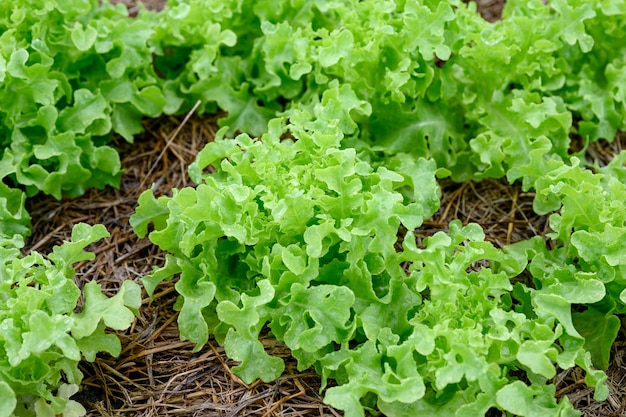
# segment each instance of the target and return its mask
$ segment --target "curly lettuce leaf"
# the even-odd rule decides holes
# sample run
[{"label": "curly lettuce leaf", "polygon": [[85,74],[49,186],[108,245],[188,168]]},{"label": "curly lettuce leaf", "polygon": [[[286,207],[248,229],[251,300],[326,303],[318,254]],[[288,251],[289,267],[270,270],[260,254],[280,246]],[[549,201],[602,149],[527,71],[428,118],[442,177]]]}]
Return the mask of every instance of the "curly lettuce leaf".
[{"label": "curly lettuce leaf", "polygon": [[0,239],[10,239],[16,236],[27,237],[30,233],[30,216],[25,208],[25,194],[20,190],[10,188],[0,181]]}]

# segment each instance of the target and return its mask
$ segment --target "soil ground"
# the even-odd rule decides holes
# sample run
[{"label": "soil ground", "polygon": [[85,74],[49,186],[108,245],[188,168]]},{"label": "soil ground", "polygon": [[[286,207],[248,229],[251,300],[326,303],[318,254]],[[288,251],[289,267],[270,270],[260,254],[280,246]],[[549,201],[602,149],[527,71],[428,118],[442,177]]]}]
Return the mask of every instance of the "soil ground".
[{"label": "soil ground", "polygon": [[[199,352],[192,354],[193,344],[180,341],[173,304],[176,297],[172,282],[160,285],[152,303],[145,297],[139,317],[130,330],[119,334],[124,349],[118,359],[102,355],[93,363],[83,363],[84,388],[75,398],[85,405],[90,416],[325,416],[341,416],[340,412],[323,404],[319,376],[312,371],[299,372],[287,348],[269,338],[262,340],[269,353],[283,358],[286,364],[285,374],[275,382],[245,384],[229,371],[235,363],[228,359],[219,345],[212,341]],[[216,130],[215,116],[200,119],[194,115],[176,117],[164,117],[144,122],[145,131],[132,145],[116,137],[114,144],[120,151],[125,172],[119,189],[90,190],[80,198],[57,201],[50,197],[37,197],[27,202],[33,221],[33,234],[26,249],[47,252],[55,245],[69,238],[72,226],[80,222],[105,224],[112,236],[90,247],[97,255],[95,261],[78,265],[77,279],[80,285],[91,280],[98,280],[106,291],[114,293],[124,279],[137,280],[163,262],[164,255],[147,240],[136,238],[128,223],[140,192],[153,185],[156,194],[168,194],[172,189],[191,185],[185,170],[199,150],[214,137]],[[545,234],[548,230],[547,219],[532,213],[533,194],[521,190],[519,185],[491,180],[458,184],[442,180],[443,197],[440,210],[415,233],[421,239],[446,228],[452,219],[479,223],[484,229],[488,240],[499,246]],[[593,402],[591,390],[584,385],[582,371],[576,368],[560,372],[554,380],[558,396],[566,396],[584,416],[626,416],[626,395],[621,388],[626,376],[626,333],[623,327],[614,346],[608,371],[610,398],[602,403]],[[587,157],[603,165],[626,146],[626,134],[613,141],[594,144],[587,151]],[[478,1],[481,13],[488,20],[498,19],[503,2],[498,0]],[[149,7],[161,8],[164,0],[145,1]],[[125,0],[131,11],[136,7],[134,0]]]}]

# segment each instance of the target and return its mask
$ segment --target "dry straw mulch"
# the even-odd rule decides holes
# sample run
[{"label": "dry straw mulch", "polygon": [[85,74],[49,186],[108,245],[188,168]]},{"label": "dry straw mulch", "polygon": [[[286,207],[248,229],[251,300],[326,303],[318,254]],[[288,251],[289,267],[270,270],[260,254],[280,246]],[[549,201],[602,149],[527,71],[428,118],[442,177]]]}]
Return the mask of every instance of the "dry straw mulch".
[{"label": "dry straw mulch", "polygon": [[[283,358],[286,364],[285,374],[275,382],[246,385],[229,370],[235,364],[225,356],[222,348],[212,341],[199,352],[192,354],[193,344],[180,340],[173,306],[176,296],[172,282],[159,286],[152,302],[145,296],[139,317],[129,331],[119,333],[124,350],[118,359],[102,355],[93,363],[81,364],[85,376],[83,388],[76,398],[86,406],[90,416],[341,416],[339,412],[323,404],[319,377],[313,371],[297,372],[296,365],[287,348],[270,338],[262,340],[269,353]],[[216,128],[215,117],[200,119],[192,115],[187,118],[165,117],[144,122],[146,131],[131,145],[117,138],[114,144],[120,151],[125,172],[119,189],[89,190],[83,197],[58,201],[42,195],[27,202],[33,218],[33,235],[26,250],[50,251],[53,246],[69,238],[72,226],[80,222],[105,224],[112,236],[90,247],[97,255],[96,260],[78,265],[77,282],[81,285],[94,279],[102,284],[104,291],[113,294],[124,279],[137,281],[163,262],[164,255],[147,240],[136,238],[127,221],[134,211],[139,194],[152,185],[157,196],[191,184],[185,171],[199,150],[215,136]],[[440,210],[415,233],[418,240],[445,229],[452,219],[478,223],[484,228],[487,240],[499,247],[537,235],[543,236],[548,230],[547,219],[532,212],[533,195],[501,179],[457,184],[445,180],[441,183],[443,195]],[[592,400],[592,392],[583,383],[584,376],[577,368],[560,372],[555,379],[558,396],[567,395],[584,416],[626,416],[626,395],[620,388],[626,376],[626,337],[623,329],[614,347],[608,374],[611,394],[607,402],[597,403]],[[626,145],[626,134],[612,143],[600,142],[589,147],[587,156],[602,165]],[[498,19],[503,2],[496,0],[479,1],[481,13],[490,20]],[[150,0],[150,6],[162,6],[163,0]],[[133,11],[134,1],[124,0]]]}]

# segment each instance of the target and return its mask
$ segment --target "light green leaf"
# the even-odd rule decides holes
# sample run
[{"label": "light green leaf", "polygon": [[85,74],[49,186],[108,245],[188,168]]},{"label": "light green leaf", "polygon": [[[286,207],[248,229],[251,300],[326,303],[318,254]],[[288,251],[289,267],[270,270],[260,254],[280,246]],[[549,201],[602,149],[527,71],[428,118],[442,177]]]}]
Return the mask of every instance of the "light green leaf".
[{"label": "light green leaf", "polygon": [[12,238],[17,235],[24,236],[30,235],[30,217],[25,207],[26,196],[24,192],[16,188],[10,188],[0,181],[0,239],[7,238]]},{"label": "light green leaf", "polygon": [[152,222],[156,230],[160,230],[164,229],[166,225],[165,223],[169,210],[167,207],[167,201],[164,199],[156,199],[152,190],[146,190],[138,197],[138,205],[135,212],[131,216],[129,222],[136,234],[141,238],[145,237],[148,232],[148,227]]},{"label": "light green leaf", "polygon": [[13,412],[17,404],[17,400],[14,392],[9,385],[4,381],[0,381],[0,417],[9,417],[13,416]]},{"label": "light green leaf", "polygon": [[524,342],[520,345],[516,356],[520,363],[527,367],[533,372],[548,378],[553,378],[557,373],[552,361],[556,359],[557,350],[553,346],[554,341],[548,340],[529,340]]},{"label": "light green leaf", "polygon": [[203,310],[209,306],[213,301],[216,293],[216,286],[214,283],[202,278],[198,277],[199,271],[188,264],[183,264],[181,267],[181,275],[180,279],[176,284],[176,288],[181,297],[182,306],[180,308],[178,323],[181,333],[181,337],[196,343],[195,351],[199,350],[208,340],[210,330],[203,316]]},{"label": "light green leaf", "polygon": [[572,322],[571,309],[571,303],[560,296],[549,294],[536,294],[532,299],[534,304],[536,305],[536,314],[546,320],[551,321],[555,319],[561,324],[569,335],[575,337],[581,337]]},{"label": "light green leaf", "polygon": [[603,260],[610,266],[626,265],[626,247],[624,244],[626,241],[626,228],[622,227],[615,227],[608,223],[602,233],[591,233],[585,230],[578,230],[571,234],[571,239],[572,243],[579,252],[580,256],[590,262]]},{"label": "light green leaf", "polygon": [[580,3],[575,6],[570,5],[567,1],[561,0],[550,2],[550,7],[557,11],[560,15],[561,20],[554,22],[560,35],[568,44],[573,45],[578,42],[583,52],[589,52],[593,46],[594,42],[593,38],[585,31],[584,21],[596,16],[595,12],[589,4],[585,3]]},{"label": "light green leaf", "polygon": [[283,372],[285,368],[285,364],[281,358],[269,356],[266,352],[261,342],[255,339],[253,340],[241,336],[236,332],[230,329],[224,342],[224,347],[229,357],[242,363],[232,368],[233,372],[239,376],[245,383],[251,383],[257,379],[267,382],[277,379]]},{"label": "light green leaf", "polygon": [[290,245],[282,250],[281,254],[282,260],[285,265],[291,271],[295,274],[300,275],[305,271],[306,267],[306,257],[302,250],[299,246],[295,245]]},{"label": "light green leaf", "polygon": [[453,343],[449,351],[443,356],[447,363],[446,365],[438,368],[436,372],[436,386],[438,390],[442,390],[448,385],[454,384],[459,382],[464,378],[469,382],[474,381],[487,370],[487,363],[479,358],[471,349],[466,346]]},{"label": "light green leaf", "polygon": [[285,307],[283,321],[288,328],[284,334],[285,342],[294,349],[301,349],[308,352],[313,352],[332,343],[342,343],[348,341],[352,335],[353,325],[350,321],[351,309],[354,302],[354,294],[348,288],[342,287],[321,285],[316,287],[306,288],[297,282],[290,287],[291,296],[289,302]]},{"label": "light green leaf", "polygon": [[118,330],[127,329],[134,320],[136,312],[141,304],[141,292],[139,286],[135,283],[131,281],[124,281],[119,291],[115,296],[108,298],[102,294],[100,284],[92,281],[85,285],[84,289],[85,297],[85,303],[81,312],[70,315],[74,321],[71,332],[73,337],[80,339],[89,336],[95,332],[100,322],[113,329]]},{"label": "light green leaf", "polygon": [[152,85],[141,89],[138,93],[133,95],[130,101],[131,103],[142,115],[150,117],[156,117],[163,113],[163,110],[166,104],[165,96],[159,87]]},{"label": "light green leaf", "polygon": [[105,333],[105,325],[101,322],[99,322],[95,330],[90,334],[84,337],[76,339],[76,342],[83,356],[87,361],[92,362],[96,359],[96,355],[101,352],[106,352],[115,357],[119,356],[122,347],[119,339],[115,334]]},{"label": "light green leaf", "polygon": [[29,318],[29,331],[22,334],[23,342],[20,352],[20,356],[25,358],[32,354],[37,354],[49,349],[52,345],[56,345],[62,350],[64,355],[71,360],[80,361],[80,353],[75,341],[68,334],[71,328],[72,322],[69,317],[60,315],[52,318],[42,311],[34,311]]},{"label": "light green leaf", "polygon": [[573,416],[578,415],[574,411],[572,406],[566,401],[561,401],[558,405],[554,397],[555,391],[554,386],[540,386],[536,385],[528,386],[520,381],[516,381],[507,385],[498,391],[496,395],[496,400],[499,406],[509,412],[522,417],[549,417],[558,415],[561,416]]},{"label": "light green leaf", "polygon": [[445,27],[446,22],[454,20],[455,15],[449,4],[442,2],[438,3],[435,11],[431,10],[428,6],[412,2],[408,2],[404,15],[404,29],[408,32],[404,35],[405,41],[404,50],[409,53],[417,48],[424,58],[428,60],[432,59],[436,56],[440,59],[445,60],[449,59],[451,52],[450,48],[446,43],[444,39]]},{"label": "light green leaf", "polygon": [[86,89],[79,89],[74,92],[74,101],[73,106],[66,108],[59,113],[58,125],[64,131],[70,131],[78,133],[85,133],[90,126],[95,134],[104,134],[108,133],[109,129],[105,130],[98,126],[98,122],[105,122],[110,119],[109,112],[109,106],[105,98],[97,92],[96,94]]},{"label": "light green leaf", "polygon": [[80,23],[76,23],[73,28],[71,32],[71,38],[74,44],[79,51],[86,51],[91,48],[94,44],[96,40],[97,36],[97,31],[94,27],[90,26],[83,27]]},{"label": "light green leaf", "polygon": [[69,266],[78,262],[89,260],[93,260],[96,256],[92,253],[84,250],[89,244],[96,242],[103,238],[108,237],[109,233],[104,225],[98,224],[93,226],[83,223],[78,223],[73,228],[71,241],[67,242],[60,246],[54,246],[52,255],[49,255],[50,260],[61,266]]},{"label": "light green leaf", "polygon": [[59,388],[57,393],[58,397],[66,401],[65,408],[63,411],[63,417],[82,417],[87,413],[84,407],[78,402],[70,399],[73,395],[79,392],[79,387],[74,384],[62,384]]}]

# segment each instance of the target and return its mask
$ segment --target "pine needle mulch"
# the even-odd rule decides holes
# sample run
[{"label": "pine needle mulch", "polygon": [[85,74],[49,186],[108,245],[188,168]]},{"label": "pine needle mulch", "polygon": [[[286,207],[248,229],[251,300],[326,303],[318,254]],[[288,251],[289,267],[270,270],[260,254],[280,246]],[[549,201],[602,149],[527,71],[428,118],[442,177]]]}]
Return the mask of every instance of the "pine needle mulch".
[{"label": "pine needle mulch", "polygon": [[[226,357],[222,348],[212,340],[200,352],[192,353],[193,344],[181,340],[176,324],[177,315],[173,308],[176,297],[173,281],[158,286],[152,303],[145,295],[138,319],[129,331],[118,333],[124,349],[118,359],[101,354],[94,363],[82,363],[82,370],[85,376],[82,390],[75,398],[87,407],[89,416],[109,417],[116,416],[259,416],[339,416],[343,414],[323,404],[319,376],[312,371],[299,372],[287,348],[268,337],[262,340],[269,354],[281,357],[286,363],[285,375],[271,383],[256,382],[247,386],[229,370],[236,364]],[[104,224],[112,235],[89,248],[96,253],[96,260],[78,265],[76,280],[80,286],[91,280],[97,280],[106,292],[114,294],[124,279],[137,280],[151,272],[154,265],[162,265],[165,256],[147,240],[137,238],[128,223],[140,192],[152,186],[157,195],[170,193],[172,189],[192,185],[185,171],[199,150],[213,138],[217,129],[214,117],[201,119],[192,114],[188,117],[165,117],[144,122],[146,133],[137,137],[133,145],[116,138],[114,145],[119,149],[125,171],[119,189],[89,190],[83,197],[59,201],[41,195],[27,202],[33,221],[33,234],[26,249],[48,253],[53,246],[69,239],[72,226],[80,222]],[[546,217],[538,216],[532,212],[533,194],[503,180],[489,180],[456,184],[444,179],[441,183],[443,196],[440,210],[415,233],[418,241],[446,228],[451,220],[460,219],[463,223],[476,222],[484,228],[486,239],[499,247],[537,235],[543,236],[549,231]],[[623,327],[614,346],[608,371],[610,396],[604,403],[593,402],[593,391],[584,385],[582,371],[576,368],[558,373],[554,380],[558,396],[566,396],[587,417],[626,416],[626,393],[620,388],[626,377],[626,334]],[[615,141],[592,144],[587,150],[587,157],[603,165],[626,146],[626,135],[620,135]],[[503,1],[484,1],[483,15],[491,20],[497,17]],[[151,4],[158,6],[162,0],[152,0]],[[125,1],[131,8],[134,1]]]}]

